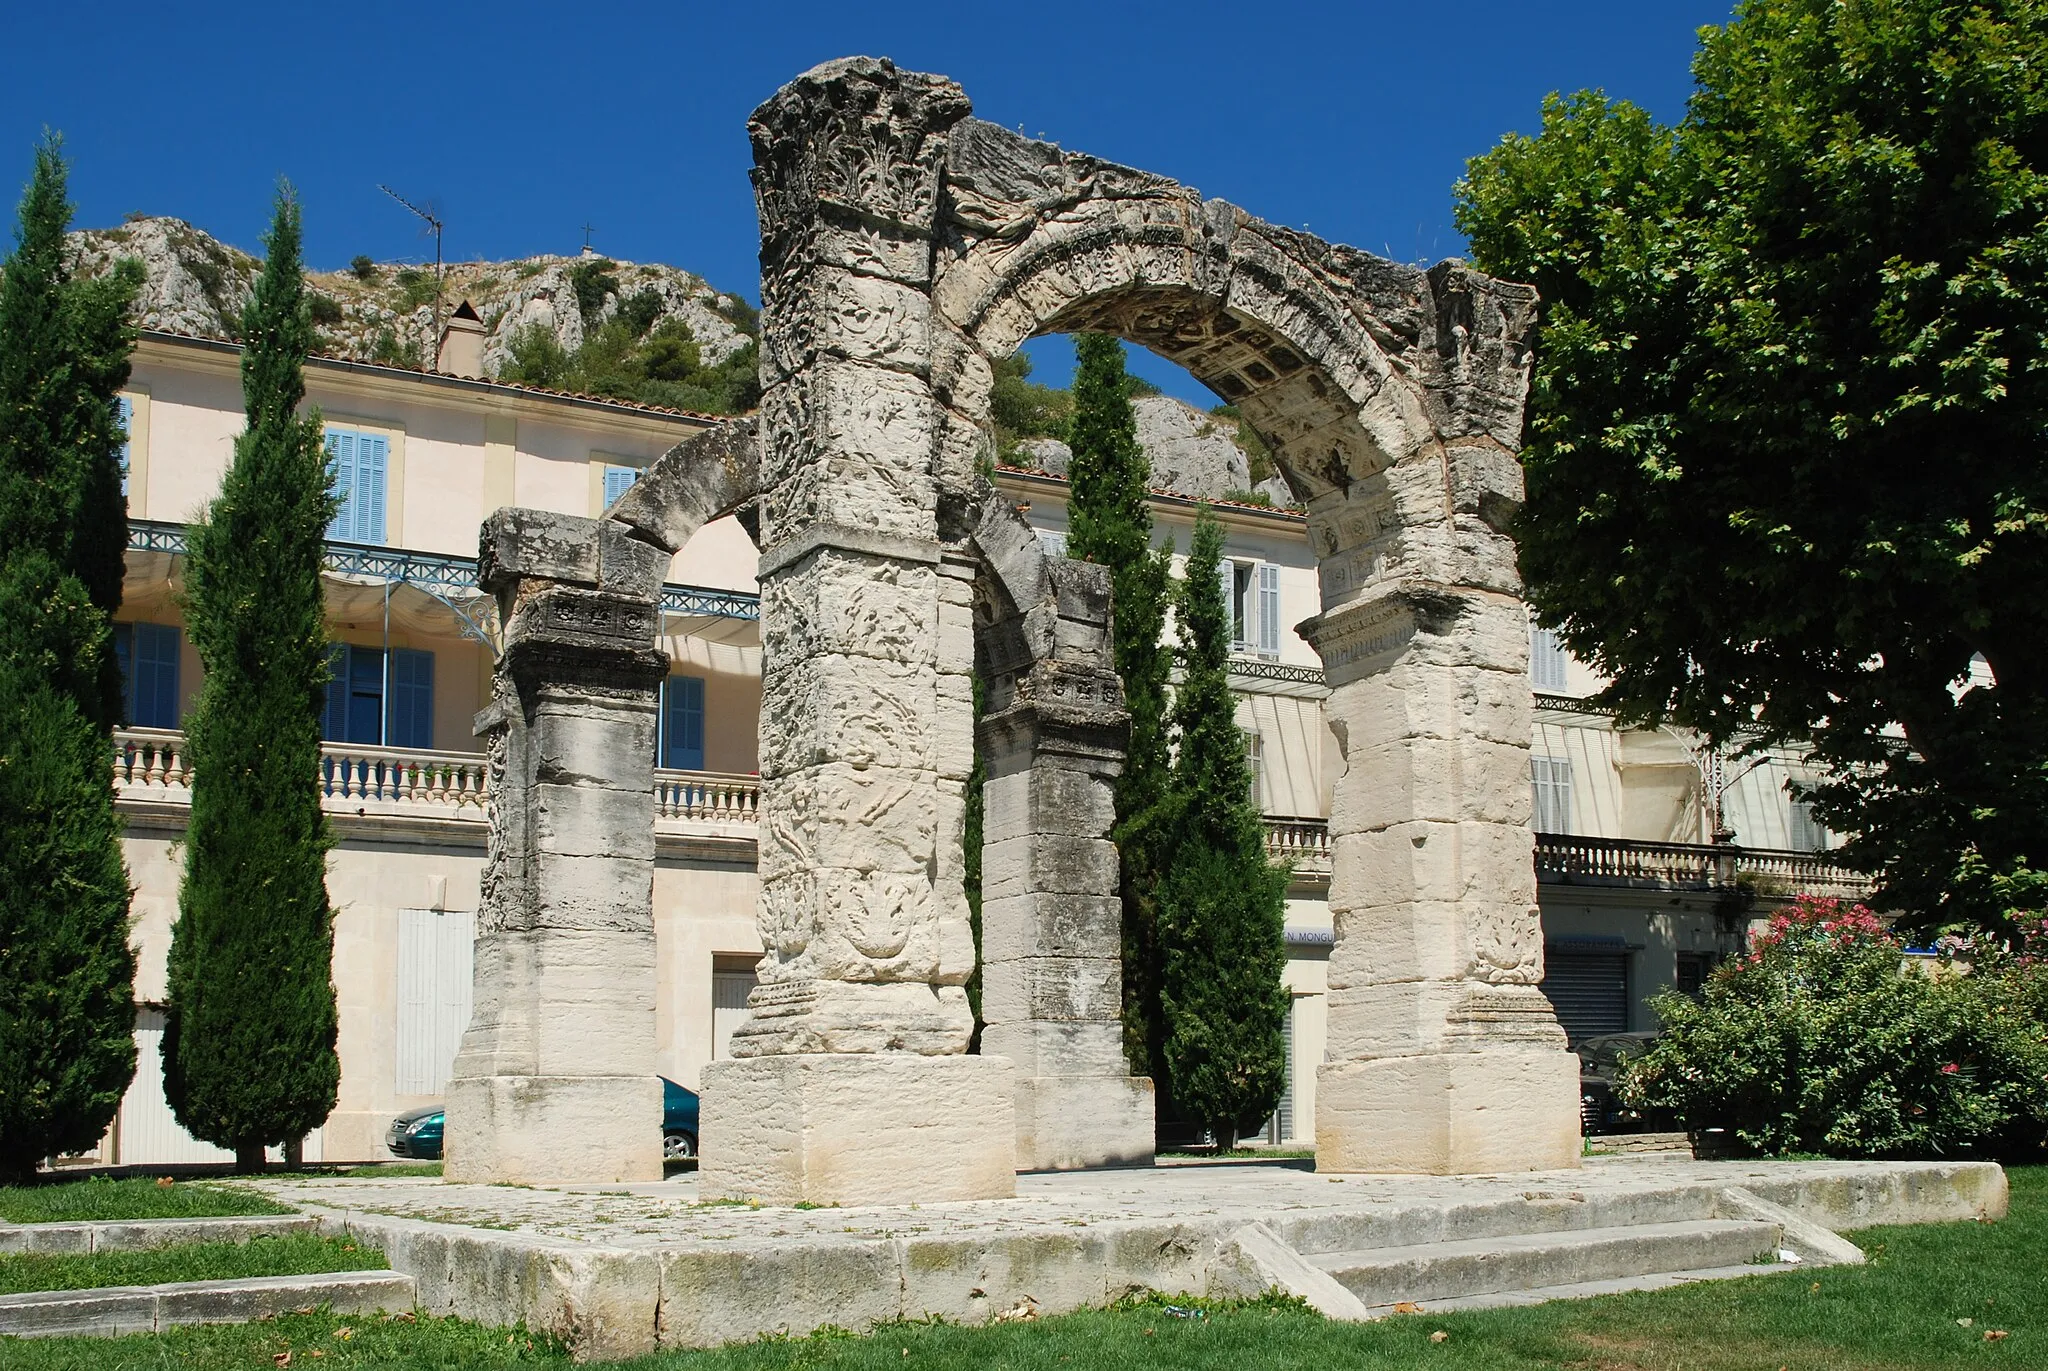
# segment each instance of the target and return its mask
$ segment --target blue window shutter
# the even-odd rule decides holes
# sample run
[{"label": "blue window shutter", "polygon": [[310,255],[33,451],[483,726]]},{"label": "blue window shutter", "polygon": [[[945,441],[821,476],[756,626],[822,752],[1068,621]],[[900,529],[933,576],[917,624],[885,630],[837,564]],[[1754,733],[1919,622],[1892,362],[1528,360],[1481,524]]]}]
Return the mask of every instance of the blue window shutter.
[{"label": "blue window shutter", "polygon": [[636,468],[609,466],[604,471],[604,504],[608,508],[620,498],[637,480],[640,474]]},{"label": "blue window shutter", "polygon": [[347,724],[342,740],[354,744],[377,745],[384,742],[385,653],[381,649],[353,646],[349,648]]},{"label": "blue window shutter", "polygon": [[131,437],[133,413],[133,399],[125,394],[116,399],[116,416],[121,438],[118,454],[122,493],[125,499],[128,493],[128,483],[131,461]]},{"label": "blue window shutter", "polygon": [[132,669],[133,718],[136,726],[175,729],[179,723],[179,671],[182,634],[177,627],[139,622],[133,626]]},{"label": "blue window shutter", "polygon": [[122,713],[125,720],[132,724],[135,714],[133,680],[133,625],[129,623],[117,623],[112,626],[113,644],[122,681]]},{"label": "blue window shutter", "polygon": [[322,724],[322,740],[334,742],[347,742],[347,728],[349,689],[349,647],[344,644],[330,644],[329,652],[330,679],[326,688],[326,702]]},{"label": "blue window shutter", "polygon": [[388,741],[392,746],[423,749],[432,747],[434,654],[430,651],[395,649],[390,660],[391,690]]},{"label": "blue window shutter", "polygon": [[704,766],[704,741],[705,683],[702,678],[678,675],[668,678],[664,690],[664,731],[662,764],[667,768],[682,770],[702,770]]},{"label": "blue window shutter", "polygon": [[357,479],[363,498],[358,524],[358,540],[383,544],[386,540],[386,481],[388,438],[364,434],[357,437],[358,461]]},{"label": "blue window shutter", "polygon": [[1280,605],[1279,568],[1276,564],[1262,562],[1257,565],[1257,580],[1258,598],[1257,629],[1258,649],[1261,653],[1277,655],[1280,649],[1281,615]]},{"label": "blue window shutter", "polygon": [[329,429],[325,435],[330,477],[330,488],[337,501],[336,513],[328,528],[327,537],[353,541],[356,443],[354,433]]}]

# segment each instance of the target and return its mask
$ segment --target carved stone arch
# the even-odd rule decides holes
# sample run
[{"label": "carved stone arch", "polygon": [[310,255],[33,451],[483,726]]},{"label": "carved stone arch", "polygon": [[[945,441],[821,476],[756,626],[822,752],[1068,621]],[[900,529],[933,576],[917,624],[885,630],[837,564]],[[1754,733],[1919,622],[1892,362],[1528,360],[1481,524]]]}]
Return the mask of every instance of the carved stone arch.
[{"label": "carved stone arch", "polygon": [[[748,1025],[703,1076],[703,1193],[828,1204],[980,1198],[1013,1193],[1020,1124],[1017,1064],[1001,1054],[966,1055],[971,954],[959,837],[972,758],[976,603],[1030,660],[993,716],[1027,705],[1036,729],[1083,701],[1102,718],[1107,606],[1097,574],[1052,559],[985,576],[999,543],[1026,550],[981,483],[994,360],[1043,330],[1106,328],[1176,358],[1244,408],[1306,504],[1323,610],[1301,628],[1325,660],[1329,719],[1346,759],[1334,796],[1329,1054],[1318,1075],[1318,1166],[1333,1170],[1492,1171],[1571,1165],[1577,1156],[1576,1068],[1543,996],[1531,857],[1526,622],[1505,525],[1521,500],[1518,446],[1534,295],[1447,262],[1424,272],[1273,226],[1162,178],[1034,143],[970,119],[965,92],[947,79],[856,57],[819,66],[778,91],[749,121],[762,233],[762,399],[757,450],[732,429],[658,470],[601,521],[503,511],[485,527],[483,574],[500,599],[509,644],[481,730],[492,738],[493,828],[478,956],[478,1007],[449,1092],[449,1175],[477,1179],[638,1179],[659,1174],[652,1139],[614,1125],[654,1108],[651,925],[653,688],[667,664],[651,646],[661,568],[687,531],[756,488],[764,640],[759,924],[767,947]],[[1033,844],[1071,848],[1085,883],[1032,860],[994,874],[1032,897],[1100,891],[1102,838],[1030,828]],[[1028,646],[1050,625],[1050,656]]]},{"label": "carved stone arch", "polygon": [[1519,444],[1535,295],[1447,262],[1423,271],[1279,227],[1164,178],[1099,161],[963,117],[948,132],[932,280],[933,382],[952,447],[985,427],[993,363],[1037,333],[1086,330],[1112,333],[1174,360],[1239,408],[1268,441],[1283,476],[1306,510],[1322,612],[1300,628],[1323,656],[1331,694],[1325,710],[1346,764],[1335,785],[1328,1060],[1319,1073],[1316,1134],[1322,1169],[1464,1171],[1572,1164],[1577,1154],[1575,1067],[1537,982],[1542,978],[1526,782],[1531,721],[1525,618],[1509,525],[1522,500]]}]

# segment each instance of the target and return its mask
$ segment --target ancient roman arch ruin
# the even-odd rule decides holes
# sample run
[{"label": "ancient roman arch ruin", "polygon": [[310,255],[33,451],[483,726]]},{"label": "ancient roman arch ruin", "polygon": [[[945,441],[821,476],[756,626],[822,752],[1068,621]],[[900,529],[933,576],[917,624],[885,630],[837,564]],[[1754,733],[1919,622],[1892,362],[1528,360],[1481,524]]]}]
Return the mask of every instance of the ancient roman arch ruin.
[{"label": "ancient roman arch ruin", "polygon": [[[981,477],[993,363],[1040,332],[1105,330],[1162,353],[1241,406],[1307,508],[1323,607],[1301,630],[1323,656],[1343,769],[1335,788],[1328,1052],[1317,1085],[1319,1169],[1446,1173],[1568,1167],[1578,1156],[1576,1066],[1543,996],[1531,850],[1526,622],[1507,523],[1522,499],[1518,451],[1535,298],[1450,262],[1424,272],[1262,222],[1169,180],[1061,150],[975,119],[956,83],[863,57],[822,65],[781,89],[751,119],[763,247],[762,411],[680,445],[599,521],[504,510],[485,526],[483,562],[508,626],[494,703],[479,723],[491,739],[495,809],[477,956],[477,1007],[449,1092],[450,1177],[630,1179],[660,1175],[654,1136],[609,1121],[653,1117],[652,798],[656,595],[670,555],[706,520],[745,506],[758,521],[764,645],[760,921],[766,955],[745,1034],[704,1076],[704,1193],[845,1202],[1006,1196],[1015,1170],[1145,1161],[1152,1147],[1150,1082],[1130,1079],[1118,1045],[1117,872],[1108,801],[1127,723],[1105,645],[1110,606],[1102,569],[1050,558]],[[973,967],[960,849],[977,667],[987,685],[983,1052],[970,1056],[965,982]]]}]

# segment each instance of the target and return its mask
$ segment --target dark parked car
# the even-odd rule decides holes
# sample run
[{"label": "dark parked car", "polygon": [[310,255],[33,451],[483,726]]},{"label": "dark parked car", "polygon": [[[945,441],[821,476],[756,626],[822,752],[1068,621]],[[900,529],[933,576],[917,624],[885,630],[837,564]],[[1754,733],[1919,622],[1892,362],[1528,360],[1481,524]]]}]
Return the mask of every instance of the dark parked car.
[{"label": "dark parked car", "polygon": [[1667,1120],[1624,1106],[1616,1094],[1616,1083],[1625,1062],[1644,1053],[1659,1035],[1653,1032],[1633,1032],[1598,1036],[1583,1040],[1574,1048],[1581,1061],[1581,1089],[1582,1132],[1587,1136],[1618,1133],[1654,1131],[1669,1125]]},{"label": "dark parked car", "polygon": [[[424,1160],[439,1160],[443,1154],[444,1106],[436,1104],[418,1107],[396,1116],[387,1135],[387,1147],[396,1157]],[[699,1118],[699,1098],[696,1093],[663,1077],[662,1151],[665,1160],[685,1160],[697,1157]]]}]

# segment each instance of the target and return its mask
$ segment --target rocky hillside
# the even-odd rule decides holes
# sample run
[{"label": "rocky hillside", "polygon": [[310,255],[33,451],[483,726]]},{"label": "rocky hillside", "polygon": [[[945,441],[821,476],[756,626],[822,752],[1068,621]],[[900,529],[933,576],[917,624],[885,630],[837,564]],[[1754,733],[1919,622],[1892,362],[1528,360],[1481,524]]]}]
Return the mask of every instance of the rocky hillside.
[{"label": "rocky hillside", "polygon": [[[1292,495],[1276,476],[1254,483],[1251,457],[1240,444],[1236,422],[1203,411],[1174,397],[1148,394],[1132,399],[1138,441],[1148,457],[1152,486],[1201,499],[1244,498],[1247,492],[1262,495],[1275,505],[1291,505]],[[1067,444],[1055,438],[1028,438],[1017,443],[1016,454],[1022,461],[1055,475],[1065,476],[1072,456]]]},{"label": "rocky hillside", "polygon": [[[443,311],[467,299],[486,324],[484,367],[489,376],[680,407],[730,412],[751,407],[753,361],[754,312],[741,297],[719,293],[698,276],[672,267],[585,256],[448,264],[443,271]],[[175,218],[137,217],[117,228],[74,232],[82,271],[97,275],[123,256],[140,259],[146,272],[139,307],[143,327],[233,340],[262,261]],[[331,355],[409,367],[432,366],[437,345],[433,269],[359,259],[343,272],[308,272],[321,351]],[[1139,439],[1152,464],[1152,485],[1199,499],[1260,497],[1285,506],[1292,496],[1248,444],[1235,421],[1156,393],[1133,400]],[[1011,459],[1064,476],[1071,454],[1057,438],[1035,437],[1016,442]],[[1030,386],[1058,412],[1071,403],[1065,392]]]},{"label": "rocky hillside", "polygon": [[[669,323],[685,324],[706,366],[722,362],[749,343],[753,312],[741,297],[722,294],[691,273],[658,264],[637,264],[596,257],[539,256],[511,261],[450,263],[444,268],[444,309],[467,298],[486,324],[485,370],[494,377],[509,361],[513,338],[546,332],[564,353],[574,354],[590,334],[627,307],[642,335]],[[233,340],[261,261],[175,218],[138,217],[116,228],[74,232],[82,270],[94,275],[122,256],[140,259],[147,274],[140,304],[143,327]],[[436,351],[433,268],[358,260],[347,271],[308,273],[323,351],[338,356],[409,366],[431,365]]]}]

